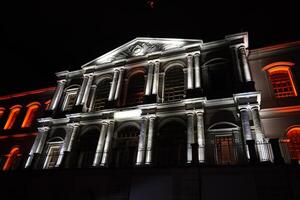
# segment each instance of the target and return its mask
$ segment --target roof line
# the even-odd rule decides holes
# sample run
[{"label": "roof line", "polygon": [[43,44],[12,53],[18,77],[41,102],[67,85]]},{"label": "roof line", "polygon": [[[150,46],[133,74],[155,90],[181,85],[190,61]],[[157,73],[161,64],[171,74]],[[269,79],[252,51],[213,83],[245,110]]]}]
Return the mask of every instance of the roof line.
[{"label": "roof line", "polygon": [[0,96],[0,100],[6,100],[8,99],[20,97],[34,94],[37,94],[49,91],[53,91],[57,88],[55,87],[50,87],[46,88],[40,89],[29,91],[18,93],[8,95]]}]

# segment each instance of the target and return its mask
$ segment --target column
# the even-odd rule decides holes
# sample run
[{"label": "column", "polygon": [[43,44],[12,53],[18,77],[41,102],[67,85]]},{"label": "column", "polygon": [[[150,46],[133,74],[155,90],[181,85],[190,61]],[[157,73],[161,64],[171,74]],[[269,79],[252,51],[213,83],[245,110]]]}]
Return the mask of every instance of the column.
[{"label": "column", "polygon": [[246,54],[246,51],[244,46],[240,46],[242,47],[239,47],[238,52],[239,50],[240,60],[241,60],[244,74],[245,81],[247,82],[252,81],[252,79],[249,66]]},{"label": "column", "polygon": [[35,156],[35,154],[41,154],[48,134],[49,128],[50,127],[39,127],[38,129],[38,133],[36,137],[33,145],[29,154],[29,156],[26,162],[25,167],[25,168],[29,168],[31,166]]},{"label": "column", "polygon": [[63,92],[65,85],[66,81],[64,78],[63,80],[59,80],[57,83],[57,87],[55,93],[51,102],[50,109],[50,110],[54,110],[56,109],[59,102],[63,93]]},{"label": "column", "polygon": [[77,97],[76,104],[75,104],[76,106],[80,105],[83,97],[87,82],[88,82],[89,77],[86,75],[84,75],[81,87],[80,86],[80,90]]},{"label": "column", "polygon": [[263,131],[261,122],[259,114],[259,108],[256,106],[251,108],[252,115],[255,131],[255,141],[257,146],[259,158],[260,158],[260,161],[270,161],[270,157],[271,157],[269,149],[269,145],[265,138]]},{"label": "column", "polygon": [[187,70],[188,76],[187,85],[187,89],[193,89],[193,57],[192,55],[188,55],[187,58]]},{"label": "column", "polygon": [[195,75],[195,88],[201,88],[201,73],[199,61],[200,57],[200,55],[201,54],[197,53],[195,54],[194,55],[194,59]]},{"label": "column", "polygon": [[108,101],[110,101],[114,100],[114,98],[116,87],[118,77],[119,71],[120,70],[116,69],[114,71],[113,79],[110,90]]},{"label": "column", "polygon": [[158,93],[159,81],[159,72],[160,64],[157,60],[155,63],[154,73],[153,84],[152,90],[152,94],[156,95]]},{"label": "column", "polygon": [[106,136],[104,148],[103,153],[102,160],[100,165],[102,166],[106,166],[108,163],[108,157],[110,152],[111,144],[112,139],[114,131],[114,121],[110,121],[108,126],[108,131]]},{"label": "column", "polygon": [[196,143],[195,142],[194,131],[194,114],[192,113],[187,113],[187,163],[192,163],[192,144]]},{"label": "column", "polygon": [[233,53],[234,61],[235,59],[236,68],[238,75],[239,82],[242,83],[243,81],[243,77],[241,69],[240,58],[239,60],[238,50],[237,46],[231,46],[231,49]]},{"label": "column", "polygon": [[144,164],[145,158],[145,151],[146,141],[147,127],[147,123],[148,119],[145,117],[143,117],[142,120],[141,124],[141,128],[139,138],[138,150],[137,157],[136,165],[140,165]]},{"label": "column", "polygon": [[120,71],[118,80],[116,90],[114,99],[117,100],[119,98],[121,91],[121,87],[123,80],[124,68],[121,68]]},{"label": "column", "polygon": [[203,112],[198,112],[196,113],[197,117],[197,134],[198,152],[198,160],[200,163],[204,163],[205,161],[205,140],[204,129],[204,125]]},{"label": "column", "polygon": [[68,130],[66,135],[64,141],[62,148],[61,148],[59,156],[55,167],[59,167],[61,166],[66,155],[66,152],[71,152],[75,138],[79,128],[79,124],[77,123],[67,124],[69,130]]},{"label": "column", "polygon": [[100,135],[99,137],[97,146],[95,155],[93,163],[93,166],[97,166],[99,165],[102,158],[104,145],[105,143],[106,133],[107,135],[108,122],[104,121],[103,123],[102,121],[102,125]]},{"label": "column", "polygon": [[90,92],[93,79],[93,75],[89,75],[88,78],[88,79],[84,92],[81,102],[81,105],[87,106],[86,105],[89,95]]},{"label": "column", "polygon": [[155,116],[151,116],[149,119],[148,135],[147,140],[146,156],[146,160],[145,164],[148,165],[152,164],[152,148],[153,142],[154,128]]},{"label": "column", "polygon": [[149,96],[151,94],[153,78],[153,69],[154,63],[152,62],[150,62],[148,68],[148,73],[146,86],[145,95]]},{"label": "column", "polygon": [[243,133],[243,135],[246,141],[247,140],[252,140],[252,136],[250,124],[249,120],[249,116],[248,109],[244,107],[240,108],[241,121]]},{"label": "column", "polygon": [[91,96],[88,107],[88,112],[91,112],[93,109],[94,102],[96,93],[97,85],[92,85],[91,88]]}]

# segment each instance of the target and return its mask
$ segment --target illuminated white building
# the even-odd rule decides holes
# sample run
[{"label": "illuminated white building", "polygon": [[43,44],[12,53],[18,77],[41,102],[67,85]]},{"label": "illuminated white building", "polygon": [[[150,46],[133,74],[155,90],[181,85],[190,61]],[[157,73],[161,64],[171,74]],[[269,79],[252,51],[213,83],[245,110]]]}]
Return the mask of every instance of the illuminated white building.
[{"label": "illuminated white building", "polygon": [[[177,166],[193,164],[208,164],[227,165],[263,162],[282,162],[283,151],[291,150],[279,145],[278,139],[287,138],[283,133],[273,134],[272,125],[268,124],[270,119],[276,117],[287,119],[287,114],[283,116],[279,109],[287,109],[286,113],[293,112],[295,120],[282,125],[281,131],[293,125],[300,125],[298,104],[273,105],[272,102],[289,99],[298,99],[298,93],[290,69],[295,65],[289,58],[289,62],[263,60],[268,53],[275,53],[283,48],[291,48],[287,45],[271,49],[259,49],[249,53],[247,32],[227,36],[221,40],[206,43],[201,40],[149,38],[137,38],[84,65],[77,71],[64,71],[57,73],[58,81],[57,89],[50,105],[51,115],[39,120],[40,128],[25,167],[42,168],[64,167],[68,168],[101,167],[164,166]],[[277,87],[276,76],[285,73],[285,81],[290,83],[283,92]],[[264,87],[269,75],[271,86]],[[298,133],[300,129],[294,126],[293,131]],[[286,162],[290,162],[288,157],[284,157]]]}]

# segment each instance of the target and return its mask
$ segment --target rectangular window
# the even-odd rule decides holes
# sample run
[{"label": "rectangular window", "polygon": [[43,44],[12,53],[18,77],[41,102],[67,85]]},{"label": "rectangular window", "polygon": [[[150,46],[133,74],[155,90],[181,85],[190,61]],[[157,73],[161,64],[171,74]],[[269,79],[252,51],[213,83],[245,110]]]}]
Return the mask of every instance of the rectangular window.
[{"label": "rectangular window", "polygon": [[48,148],[45,161],[44,166],[43,168],[45,169],[49,169],[54,168],[58,160],[60,154],[60,150],[62,145],[62,143],[50,143],[48,146]]}]

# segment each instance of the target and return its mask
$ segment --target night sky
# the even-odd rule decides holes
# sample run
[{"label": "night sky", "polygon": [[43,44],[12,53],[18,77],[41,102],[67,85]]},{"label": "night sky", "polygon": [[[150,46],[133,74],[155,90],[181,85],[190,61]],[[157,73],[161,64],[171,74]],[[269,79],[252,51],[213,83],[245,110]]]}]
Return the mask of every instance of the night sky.
[{"label": "night sky", "polygon": [[58,3],[44,0],[36,1],[11,1],[7,5],[0,5],[0,56],[1,64],[0,95],[47,87],[56,85],[55,71],[72,70],[80,69],[81,65],[137,37],[164,37],[179,38],[202,39],[206,42],[221,39],[227,34],[237,33],[243,31],[249,31],[250,48],[254,48],[291,41],[300,40],[300,19],[299,14],[300,10],[295,1],[287,0],[280,3],[274,1],[271,5],[253,1],[239,1],[235,2],[211,0],[207,1],[177,0],[154,0],[154,8],[151,8],[147,0],[113,0],[107,1],[99,0],[95,2],[81,1],[85,3],[76,3],[76,1],[62,1]]}]

